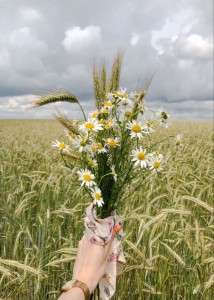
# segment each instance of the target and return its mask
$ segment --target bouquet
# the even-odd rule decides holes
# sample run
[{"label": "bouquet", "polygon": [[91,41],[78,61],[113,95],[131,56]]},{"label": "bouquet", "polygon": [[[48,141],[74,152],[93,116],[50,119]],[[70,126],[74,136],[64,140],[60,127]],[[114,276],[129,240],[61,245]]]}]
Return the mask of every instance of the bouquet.
[{"label": "bouquet", "polygon": [[[125,198],[127,198],[129,187],[132,187],[134,181],[139,178],[137,186],[134,187],[135,190],[141,188],[143,180],[153,173],[156,177],[164,170],[164,159],[163,155],[158,148],[158,143],[152,143],[152,135],[158,126],[168,127],[170,123],[169,118],[169,114],[162,108],[155,111],[147,106],[145,102],[145,96],[152,79],[152,76],[146,79],[141,91],[128,93],[127,89],[119,88],[119,82],[123,55],[118,52],[114,61],[108,85],[106,81],[106,69],[104,63],[99,69],[94,65],[93,71],[94,87],[96,103],[96,110],[92,111],[87,118],[83,109],[79,101],[76,96],[70,93],[63,93],[59,92],[52,95],[47,95],[36,101],[34,106],[39,106],[58,101],[65,101],[78,104],[83,114],[84,120],[80,121],[71,121],[66,117],[58,112],[56,116],[59,121],[66,127],[65,132],[65,137],[68,141],[54,141],[52,146],[59,149],[62,158],[67,168],[75,170],[76,179],[87,194],[91,202],[91,209],[95,211],[95,218],[103,219],[112,217],[118,221],[116,214]],[[182,135],[179,134],[174,140],[175,147],[179,148],[182,147]],[[111,253],[111,257],[115,255],[118,261],[121,253],[121,245],[118,243],[118,251]],[[85,225],[88,229],[87,218],[93,223],[91,219],[91,210],[87,210]],[[99,243],[99,237],[94,236],[95,229],[91,236],[91,242]],[[106,294],[106,299],[109,299],[112,295],[104,285],[103,287]],[[122,255],[121,262],[126,262]],[[120,240],[122,233],[116,237]]]}]

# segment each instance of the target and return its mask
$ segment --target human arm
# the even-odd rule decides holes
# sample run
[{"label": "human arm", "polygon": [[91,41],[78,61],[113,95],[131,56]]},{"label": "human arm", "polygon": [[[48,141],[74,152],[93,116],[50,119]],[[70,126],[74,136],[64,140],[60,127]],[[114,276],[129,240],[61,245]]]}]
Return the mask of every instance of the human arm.
[{"label": "human arm", "polygon": [[[109,251],[113,240],[116,234],[120,231],[121,227],[120,225],[116,225],[114,229],[111,239],[108,243],[103,246],[97,245],[92,243],[84,236],[82,240],[79,243],[78,251],[73,273],[73,278],[85,283],[88,287],[91,295],[95,289],[105,272],[108,259]],[[58,300],[85,300],[83,292],[80,288],[72,288],[65,292],[60,296]]]}]

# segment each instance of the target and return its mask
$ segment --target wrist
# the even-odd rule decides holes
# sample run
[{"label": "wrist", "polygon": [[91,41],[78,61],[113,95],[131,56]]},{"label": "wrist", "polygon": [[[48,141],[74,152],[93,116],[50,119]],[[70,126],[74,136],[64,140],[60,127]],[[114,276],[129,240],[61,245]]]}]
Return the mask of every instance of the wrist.
[{"label": "wrist", "polygon": [[93,293],[96,288],[98,284],[98,282],[97,281],[93,281],[95,280],[90,276],[89,276],[86,274],[81,274],[74,279],[76,279],[84,283],[88,286],[90,293],[91,294]]}]

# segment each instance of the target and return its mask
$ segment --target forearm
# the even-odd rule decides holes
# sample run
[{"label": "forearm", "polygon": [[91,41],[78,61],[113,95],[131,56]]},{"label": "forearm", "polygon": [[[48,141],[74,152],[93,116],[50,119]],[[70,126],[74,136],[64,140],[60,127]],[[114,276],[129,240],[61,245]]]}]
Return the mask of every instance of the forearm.
[{"label": "forearm", "polygon": [[66,292],[62,293],[60,297],[59,296],[58,300],[85,300],[85,297],[83,292],[80,288],[76,287],[73,288]]}]

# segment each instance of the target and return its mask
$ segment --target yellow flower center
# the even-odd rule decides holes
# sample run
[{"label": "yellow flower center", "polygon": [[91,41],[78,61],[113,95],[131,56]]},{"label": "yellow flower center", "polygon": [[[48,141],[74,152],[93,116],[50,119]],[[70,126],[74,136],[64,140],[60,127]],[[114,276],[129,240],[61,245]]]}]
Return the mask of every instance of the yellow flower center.
[{"label": "yellow flower center", "polygon": [[108,110],[107,109],[103,109],[102,112],[104,114],[108,114]]},{"label": "yellow flower center", "polygon": [[126,117],[130,117],[132,113],[131,111],[127,110],[126,112],[125,110],[125,115]]},{"label": "yellow flower center", "polygon": [[91,181],[91,176],[88,174],[84,174],[83,177],[84,180],[87,181]]},{"label": "yellow flower center", "polygon": [[141,126],[137,124],[133,126],[132,129],[133,132],[137,133],[141,132]]},{"label": "yellow flower center", "polygon": [[98,124],[103,124],[103,119],[102,119],[98,121]]},{"label": "yellow flower center", "polygon": [[151,124],[148,120],[146,123],[147,127],[151,127]]},{"label": "yellow flower center", "polygon": [[88,164],[93,167],[94,165],[94,161],[89,161]]},{"label": "yellow flower center", "polygon": [[137,156],[137,157],[139,160],[143,160],[147,157],[146,156],[143,152],[139,152]]},{"label": "yellow flower center", "polygon": [[110,119],[106,121],[109,123],[110,125],[113,121]]},{"label": "yellow flower center", "polygon": [[86,123],[85,126],[86,128],[92,130],[94,128],[94,124],[89,122],[90,123]]},{"label": "yellow flower center", "polygon": [[105,104],[105,106],[110,107],[112,106],[112,103],[109,101],[108,100]]},{"label": "yellow flower center", "polygon": [[128,96],[126,93],[125,93],[123,93],[123,98],[126,98],[127,100]]},{"label": "yellow flower center", "polygon": [[179,141],[178,139],[176,142],[176,145],[180,145],[181,143],[180,139]]},{"label": "yellow flower center", "polygon": [[96,146],[94,145],[93,144],[91,148],[92,152],[95,152],[96,150]]},{"label": "yellow flower center", "polygon": [[62,150],[63,149],[67,147],[66,146],[64,143],[60,143],[59,146]]},{"label": "yellow flower center", "polygon": [[96,112],[92,113],[91,117],[94,118],[95,118],[99,115],[97,114],[99,113]]},{"label": "yellow flower center", "polygon": [[119,97],[121,95],[117,92],[115,92],[114,95],[115,97]]},{"label": "yellow flower center", "polygon": [[100,151],[103,147],[104,146],[100,143],[97,143],[97,147]]},{"label": "yellow flower center", "polygon": [[106,129],[110,129],[111,127],[111,125],[110,124],[106,124],[105,127]]},{"label": "yellow flower center", "polygon": [[101,196],[100,194],[96,192],[95,195],[96,200],[100,200]]},{"label": "yellow flower center", "polygon": [[70,134],[70,136],[74,139],[76,139],[77,135],[75,134]]},{"label": "yellow flower center", "polygon": [[87,144],[83,141],[81,141],[80,143],[80,147],[81,146],[85,147],[86,145]]},{"label": "yellow flower center", "polygon": [[111,148],[115,148],[116,146],[116,141],[113,139],[108,139],[108,143]]},{"label": "yellow flower center", "polygon": [[118,134],[118,130],[117,129],[113,129],[113,134],[116,135]]},{"label": "yellow flower center", "polygon": [[160,162],[156,161],[153,163],[154,168],[156,168],[156,169],[160,167]]}]

